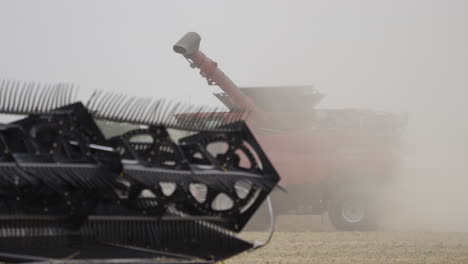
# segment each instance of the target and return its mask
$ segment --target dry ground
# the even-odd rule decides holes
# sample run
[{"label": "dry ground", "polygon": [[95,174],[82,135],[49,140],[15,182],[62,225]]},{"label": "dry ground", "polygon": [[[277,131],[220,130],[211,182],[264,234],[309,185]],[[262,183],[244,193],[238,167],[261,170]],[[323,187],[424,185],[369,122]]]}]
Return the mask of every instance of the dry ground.
[{"label": "dry ground", "polygon": [[[468,233],[440,232],[400,232],[392,231],[370,232],[323,232],[331,229],[327,222],[316,217],[312,219],[316,224],[308,225],[304,222],[310,222],[308,218],[297,216],[280,219],[278,226],[281,231],[276,232],[271,243],[267,246],[257,251],[241,255],[225,262],[226,264],[263,263],[273,264],[306,263],[419,263],[468,263]],[[266,233],[251,232],[243,234],[246,238],[258,240],[265,240]]]}]

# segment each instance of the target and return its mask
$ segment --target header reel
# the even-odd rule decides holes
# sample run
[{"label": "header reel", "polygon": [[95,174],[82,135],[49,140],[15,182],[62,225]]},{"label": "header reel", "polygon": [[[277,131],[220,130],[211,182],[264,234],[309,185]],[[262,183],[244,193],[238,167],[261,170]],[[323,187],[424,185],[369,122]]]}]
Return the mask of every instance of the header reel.
[{"label": "header reel", "polygon": [[[178,111],[191,111],[207,112],[206,108],[196,107],[106,93],[95,93],[86,106],[72,98],[71,86],[61,85],[43,86],[13,82],[2,82],[0,88],[0,113],[29,115],[18,121],[0,125],[0,261],[21,263],[51,260],[60,262],[97,260],[102,263],[117,260],[123,262],[148,261],[162,263],[209,263],[227,258],[254,247],[253,243],[237,238],[233,233],[240,232],[280,179],[277,173],[246,125],[235,116],[228,125],[186,120],[179,123],[173,116]],[[95,120],[136,124],[137,128],[110,138],[104,136]],[[187,130],[191,134],[176,141],[170,135],[171,128]],[[38,94],[40,98],[31,98]]]}]

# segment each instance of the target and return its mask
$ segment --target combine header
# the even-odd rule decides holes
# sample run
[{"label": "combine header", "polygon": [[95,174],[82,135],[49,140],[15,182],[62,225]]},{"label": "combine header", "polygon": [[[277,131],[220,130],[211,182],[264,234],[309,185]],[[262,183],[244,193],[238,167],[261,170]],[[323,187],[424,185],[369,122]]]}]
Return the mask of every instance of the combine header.
[{"label": "combine header", "polygon": [[[86,105],[75,100],[73,87],[66,84],[42,85],[3,80],[0,85],[0,113],[27,115],[20,120],[0,125],[0,262],[20,263],[213,263],[261,245],[238,238],[235,234],[240,232],[279,180],[279,176],[244,122],[238,120],[242,112],[233,115],[221,125],[192,121],[177,121],[173,115],[179,112],[216,112],[216,109],[190,106],[145,98],[129,97],[120,94],[96,92]],[[120,124],[134,124],[136,128],[106,139],[96,120]],[[171,136],[172,129],[188,130],[191,134],[176,141]],[[209,147],[215,143],[223,143],[226,147],[223,153],[213,154]],[[240,165],[240,159],[248,159],[249,166]]]}]

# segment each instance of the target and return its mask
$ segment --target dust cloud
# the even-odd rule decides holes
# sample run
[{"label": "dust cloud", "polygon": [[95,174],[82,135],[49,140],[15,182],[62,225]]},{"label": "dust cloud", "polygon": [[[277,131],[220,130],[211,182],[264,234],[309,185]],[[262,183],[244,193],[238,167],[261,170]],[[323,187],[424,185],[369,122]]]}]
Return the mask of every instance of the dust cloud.
[{"label": "dust cloud", "polygon": [[[376,195],[374,199],[378,201],[380,214],[380,230],[391,231],[454,232],[468,232],[468,124],[467,120],[468,104],[465,100],[468,96],[468,79],[462,74],[468,74],[468,67],[457,68],[453,65],[447,70],[450,74],[441,72],[435,76],[426,75],[414,81],[412,85],[406,85],[395,90],[395,94],[389,94],[385,100],[399,102],[399,106],[391,105],[376,98],[369,98],[369,101],[361,102],[368,110],[376,110],[385,109],[385,112],[408,119],[397,140],[391,147],[399,160],[397,169],[394,175],[395,180],[376,192],[369,190]],[[338,109],[347,107],[347,103],[332,107]],[[436,85],[434,78],[440,78]],[[276,124],[281,124],[281,120],[276,120]],[[283,179],[289,176],[283,174]],[[307,146],[307,141],[302,143]],[[402,90],[406,92],[398,94]],[[322,109],[320,104],[317,108]],[[464,51],[466,56],[468,51]]]},{"label": "dust cloud", "polygon": [[[399,160],[398,167],[394,175],[395,180],[376,192],[371,190],[376,196],[372,198],[378,201],[380,213],[380,230],[389,231],[453,232],[468,232],[468,124],[467,120],[468,106],[466,99],[468,95],[468,69],[466,65],[459,67],[454,63],[443,69],[438,66],[431,65],[433,71],[441,70],[434,75],[425,75],[415,76],[411,82],[394,89],[394,93],[389,93],[384,100],[371,96],[355,105],[362,106],[369,110],[382,110],[408,120],[392,148]],[[338,109],[348,107],[347,103],[341,103],[331,107]],[[464,49],[462,55],[468,59],[468,49]],[[281,119],[274,122],[281,125]],[[389,101],[398,103],[389,105]],[[305,105],[304,112],[309,111]],[[289,176],[283,174],[283,179]],[[302,143],[307,146],[307,141]],[[318,110],[322,109],[319,104]]]},{"label": "dust cloud", "polygon": [[[401,155],[403,159],[401,166],[396,178],[396,182],[384,196],[385,200],[382,209],[382,228],[394,230],[441,231],[468,231],[468,193],[466,189],[468,185],[468,166],[467,161],[468,153],[466,144],[468,137],[464,115],[468,109],[458,114],[447,111],[450,105],[441,106],[437,105],[436,109],[444,114],[443,116],[432,115],[430,109],[425,116],[431,125],[424,126],[423,122],[418,123],[418,119],[409,122],[414,124],[408,124],[407,133],[402,139]],[[452,98],[455,103],[457,98]]]},{"label": "dust cloud", "polygon": [[[387,151],[394,151],[398,161],[393,181],[376,190],[372,189],[367,190],[375,195],[374,199],[379,206],[380,216],[379,230],[386,231],[452,232],[468,232],[468,161],[468,125],[466,121],[468,106],[462,98],[467,98],[464,91],[457,95],[453,91],[459,87],[466,87],[467,83],[459,83],[454,87],[446,86],[444,90],[430,85],[431,77],[426,78],[421,80],[421,87],[408,87],[410,93],[422,88],[427,89],[426,93],[417,94],[407,98],[388,97],[389,100],[397,100],[408,103],[406,108],[388,107],[385,111],[401,118],[407,118],[407,123],[399,133],[398,139]],[[333,229],[326,219],[326,217],[306,217],[296,216],[287,220],[280,218],[279,224],[279,230],[294,231],[299,229],[327,231]],[[290,120],[284,121],[278,118],[273,123],[278,127],[289,127],[295,122]],[[310,142],[302,142],[302,145],[307,145],[313,148],[318,146],[313,137]],[[371,111],[378,109],[379,102],[375,101],[368,104],[377,106],[366,108]],[[302,227],[291,227],[289,221],[293,221]],[[287,179],[291,175],[283,174],[283,179]],[[306,105],[303,112],[310,112]],[[268,154],[268,146],[264,145]],[[347,108],[344,103],[341,108]],[[316,109],[321,110],[320,104]]]},{"label": "dust cloud", "polygon": [[[468,124],[465,117],[468,112],[468,105],[464,99],[468,94],[467,67],[458,65],[453,60],[444,71],[441,67],[433,66],[433,70],[440,70],[433,75],[421,76],[414,87],[408,87],[408,98],[390,98],[407,102],[408,122],[407,126],[401,137],[399,153],[401,160],[400,168],[396,176],[396,181],[382,197],[386,200],[382,205],[382,228],[393,230],[438,231],[454,232],[459,231],[468,232],[468,194],[467,190],[468,182]],[[461,54],[466,58],[468,52],[466,48]],[[402,109],[394,108],[389,110],[397,112]],[[450,59],[450,52],[444,54]]]}]

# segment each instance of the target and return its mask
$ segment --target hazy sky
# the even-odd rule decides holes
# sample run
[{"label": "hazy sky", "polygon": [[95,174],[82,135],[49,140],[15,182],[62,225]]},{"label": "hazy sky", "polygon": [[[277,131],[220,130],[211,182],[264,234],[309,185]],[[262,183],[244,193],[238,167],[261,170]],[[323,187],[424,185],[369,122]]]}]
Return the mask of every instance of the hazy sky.
[{"label": "hazy sky", "polygon": [[264,85],[312,84],[327,95],[321,107],[365,107],[409,114],[411,121],[407,132],[414,135],[416,140],[426,135],[439,135],[439,141],[446,136],[459,139],[456,145],[468,146],[468,131],[466,127],[468,75],[468,1],[427,0],[295,1],[103,1],[44,1],[0,0],[0,78],[39,81],[69,81],[80,85],[84,93],[96,88],[157,97],[173,97],[200,103],[217,104],[211,93],[217,88],[208,87],[195,71],[189,68],[186,61],[172,51],[172,46],[186,31],[198,31],[202,36],[202,49],[217,62],[224,71],[241,86]]}]

